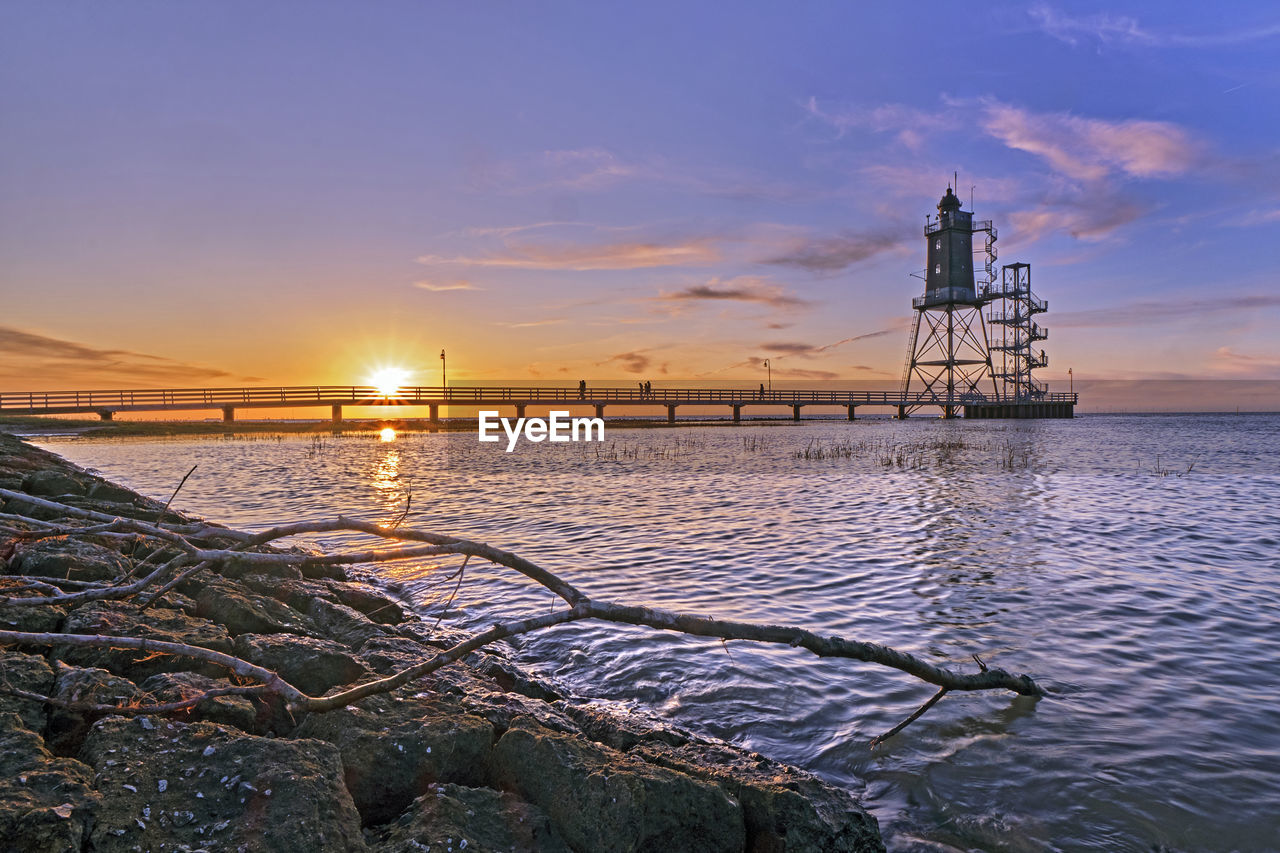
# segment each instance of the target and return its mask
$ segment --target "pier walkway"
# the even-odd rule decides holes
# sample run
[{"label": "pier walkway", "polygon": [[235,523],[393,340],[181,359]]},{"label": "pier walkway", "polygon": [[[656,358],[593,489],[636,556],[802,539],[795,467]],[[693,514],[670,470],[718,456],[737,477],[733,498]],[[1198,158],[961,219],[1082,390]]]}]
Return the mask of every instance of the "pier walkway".
[{"label": "pier walkway", "polygon": [[668,421],[674,423],[678,406],[727,406],[736,422],[744,408],[789,408],[793,419],[799,420],[803,406],[844,407],[851,421],[858,407],[889,407],[901,418],[921,407],[939,407],[944,415],[989,418],[1039,418],[1072,417],[1077,394],[1049,393],[1030,401],[1006,401],[975,395],[948,397],[933,394],[886,391],[786,390],[655,388],[645,393],[638,388],[606,387],[585,388],[452,386],[448,387],[402,387],[388,395],[371,386],[292,386],[201,389],[80,391],[0,393],[0,415],[42,415],[95,414],[107,421],[119,412],[220,410],[225,422],[234,422],[237,410],[284,408],[330,407],[333,422],[342,422],[344,407],[427,407],[430,420],[438,420],[440,406],[511,409],[521,418],[529,407],[592,407],[597,417],[604,417],[606,407],[665,407]]}]

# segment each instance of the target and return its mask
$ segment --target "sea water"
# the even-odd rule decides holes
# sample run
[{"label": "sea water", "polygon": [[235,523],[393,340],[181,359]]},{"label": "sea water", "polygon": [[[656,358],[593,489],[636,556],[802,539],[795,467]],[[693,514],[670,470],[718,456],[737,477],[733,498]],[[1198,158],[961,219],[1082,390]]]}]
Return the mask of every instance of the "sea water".
[{"label": "sea water", "polygon": [[[387,522],[409,509],[405,524],[510,549],[573,582],[593,597],[743,620],[802,626],[820,633],[888,644],[953,669],[976,671],[975,654],[991,665],[1032,675],[1048,692],[1041,700],[999,692],[950,695],[881,748],[868,743],[910,714],[935,689],[895,670],[851,661],[818,660],[803,650],[713,641],[636,628],[580,623],[516,642],[518,657],[577,693],[610,699],[810,770],[857,792],[877,817],[892,850],[1276,850],[1280,841],[1280,415],[1160,415],[1036,421],[805,421],[662,429],[609,429],[600,444],[523,444],[511,454],[469,432],[375,436],[113,440],[45,438],[41,445],[163,501],[193,464],[198,466],[174,506],[245,530],[346,514]],[[471,562],[456,600],[449,602],[456,559],[363,569],[434,619],[448,603],[447,620],[468,627],[515,615],[548,612],[551,595],[511,572]],[[332,548],[354,540],[338,536],[317,544]]]}]

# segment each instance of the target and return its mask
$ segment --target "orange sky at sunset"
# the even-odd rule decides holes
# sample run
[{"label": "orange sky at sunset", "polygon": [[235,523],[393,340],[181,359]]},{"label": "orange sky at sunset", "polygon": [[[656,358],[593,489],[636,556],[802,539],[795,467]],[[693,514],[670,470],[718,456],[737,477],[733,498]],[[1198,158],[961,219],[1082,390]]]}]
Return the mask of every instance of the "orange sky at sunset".
[{"label": "orange sky at sunset", "polygon": [[[1067,375],[1096,380],[1280,380],[1280,297],[1260,245],[1273,243],[1280,223],[1280,172],[1274,163],[1278,79],[1259,46],[1117,38],[1063,12],[980,8],[945,32],[918,31],[893,12],[851,3],[801,11],[684,9],[676,32],[660,7],[595,10],[426,6],[7,5],[0,13],[0,91],[8,130],[0,140],[0,391],[365,383],[379,367],[404,367],[412,384],[438,385],[443,347],[450,382],[762,382],[768,358],[774,382],[899,382],[925,244],[920,230],[956,170],[965,207],[998,225],[1000,262],[1030,261],[1034,290],[1049,301],[1046,381],[1065,391]],[[955,55],[944,81],[927,58]],[[987,46],[953,55],[956,43]]]}]

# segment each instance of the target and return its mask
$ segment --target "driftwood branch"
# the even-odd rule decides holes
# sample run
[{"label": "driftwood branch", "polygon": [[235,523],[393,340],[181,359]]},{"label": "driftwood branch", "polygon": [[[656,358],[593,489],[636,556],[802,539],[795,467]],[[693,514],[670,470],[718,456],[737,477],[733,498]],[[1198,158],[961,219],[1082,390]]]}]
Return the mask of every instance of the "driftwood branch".
[{"label": "driftwood branch", "polygon": [[[291,712],[323,712],[405,685],[498,640],[583,620],[626,624],[718,639],[775,644],[804,649],[818,657],[847,659],[890,667],[940,688],[934,696],[899,725],[873,741],[873,746],[896,734],[953,691],[1009,690],[1022,695],[1041,696],[1043,691],[1030,676],[991,667],[974,655],[980,671],[963,673],[932,664],[909,653],[874,643],[820,635],[803,628],[723,620],[628,604],[593,600],[571,583],[518,555],[484,544],[401,526],[403,517],[390,526],[344,517],[329,521],[286,524],[253,535],[201,524],[171,524],[120,519],[1,489],[0,496],[13,496],[91,523],[80,527],[65,525],[43,527],[34,535],[96,535],[121,533],[152,538],[173,549],[174,556],[132,582],[65,592],[47,583],[48,579],[16,578],[38,596],[0,597],[0,604],[32,606],[110,599],[139,599],[144,609],[181,581],[202,570],[215,569],[230,560],[259,567],[366,564],[444,556],[464,557],[456,578],[461,586],[466,561],[476,558],[511,569],[552,592],[568,606],[540,616],[498,622],[443,651],[385,677],[349,686],[322,698],[307,695],[274,672],[237,657],[201,647],[144,638],[23,632],[0,630],[0,645],[109,647],[183,656],[221,666],[258,684],[234,692],[276,695]],[[395,544],[328,554],[263,551],[273,543],[299,535],[355,531]],[[212,692],[174,704],[140,706],[157,713],[189,707],[218,693]]]}]

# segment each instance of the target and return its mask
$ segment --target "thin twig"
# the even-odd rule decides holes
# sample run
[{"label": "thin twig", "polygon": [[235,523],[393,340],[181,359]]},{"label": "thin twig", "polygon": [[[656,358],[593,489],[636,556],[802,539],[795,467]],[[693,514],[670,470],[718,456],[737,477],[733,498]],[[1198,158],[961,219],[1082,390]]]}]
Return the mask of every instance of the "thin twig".
[{"label": "thin twig", "polygon": [[434,631],[438,629],[445,614],[457,595],[464,577],[465,569],[470,558],[469,554],[464,556],[462,563],[457,573],[457,582],[453,590],[441,611],[432,629]]},{"label": "thin twig", "polygon": [[911,715],[887,732],[872,739],[869,744],[869,748],[875,748],[904,729],[914,721],[918,719],[946,695],[950,690],[946,687],[942,687],[938,692]]}]

